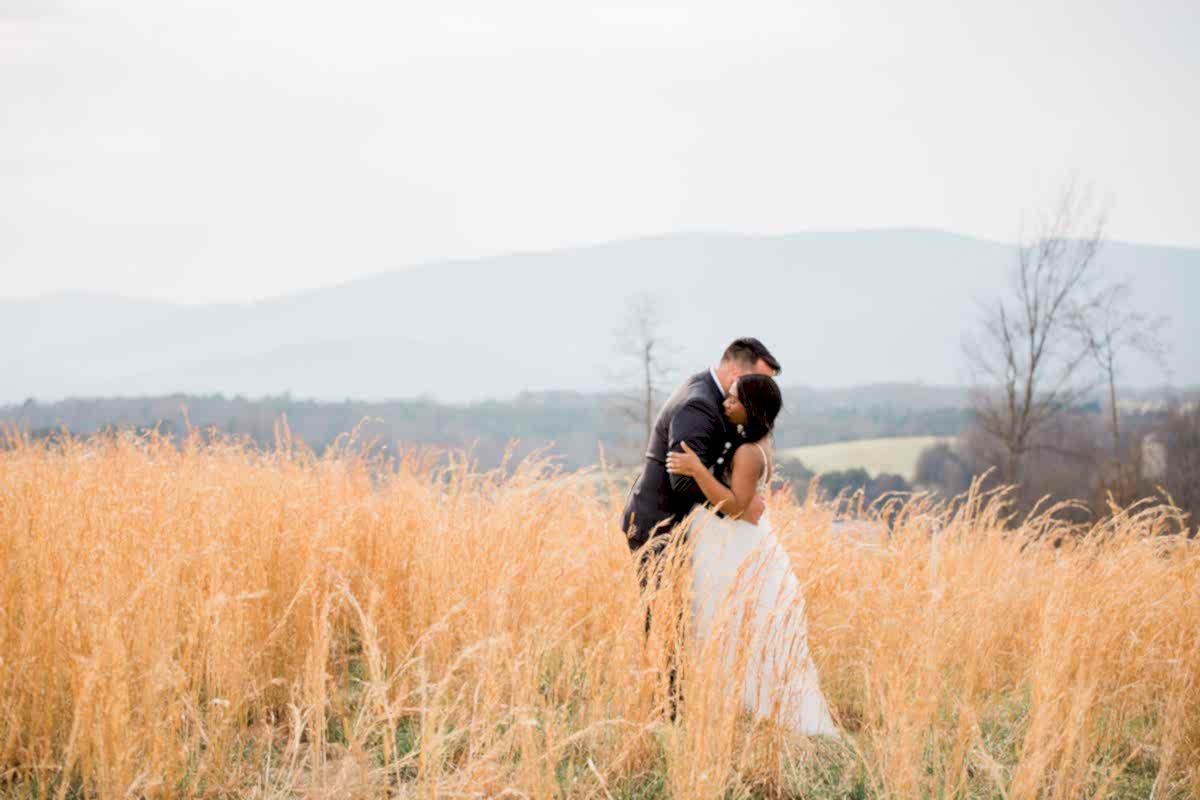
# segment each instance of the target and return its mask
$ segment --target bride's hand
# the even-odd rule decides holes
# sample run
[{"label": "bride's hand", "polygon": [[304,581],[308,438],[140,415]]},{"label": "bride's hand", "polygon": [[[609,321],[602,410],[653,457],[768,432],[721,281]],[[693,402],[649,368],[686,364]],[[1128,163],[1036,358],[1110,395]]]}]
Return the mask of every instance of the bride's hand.
[{"label": "bride's hand", "polygon": [[700,473],[705,471],[705,467],[698,456],[691,449],[686,442],[680,442],[683,452],[679,453],[671,452],[667,454],[667,471],[672,474],[695,477]]}]

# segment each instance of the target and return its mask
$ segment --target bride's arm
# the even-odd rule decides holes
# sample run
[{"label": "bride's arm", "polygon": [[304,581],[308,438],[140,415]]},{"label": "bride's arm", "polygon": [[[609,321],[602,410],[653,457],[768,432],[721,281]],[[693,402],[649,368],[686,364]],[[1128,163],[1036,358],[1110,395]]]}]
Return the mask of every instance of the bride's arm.
[{"label": "bride's arm", "polygon": [[744,445],[738,448],[733,459],[730,486],[726,487],[709,471],[685,442],[682,446],[684,453],[668,453],[667,466],[668,472],[693,478],[709,502],[730,517],[740,517],[750,504],[756,493],[758,479],[765,468],[763,457],[758,448]]}]

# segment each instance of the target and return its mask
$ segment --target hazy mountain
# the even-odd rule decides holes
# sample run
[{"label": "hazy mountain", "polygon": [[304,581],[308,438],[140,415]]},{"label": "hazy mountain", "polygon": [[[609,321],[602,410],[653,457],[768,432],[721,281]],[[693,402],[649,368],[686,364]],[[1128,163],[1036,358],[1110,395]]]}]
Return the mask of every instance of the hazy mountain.
[{"label": "hazy mountain", "polygon": [[[680,374],[709,364],[729,339],[748,334],[762,337],[783,361],[788,385],[844,386],[874,382],[964,383],[960,341],[977,316],[976,302],[1000,291],[1014,256],[1010,246],[944,233],[916,230],[803,234],[767,237],[720,234],[680,234],[551,252],[425,264],[338,286],[245,305],[180,306],[77,293],[0,303],[0,402],[88,395],[142,395],[174,392],[261,395],[289,391],[296,397],[384,399],[425,395],[453,402],[555,389],[591,391],[613,386],[615,332],[631,294],[646,291],[661,298],[665,332],[674,341]],[[1104,268],[1135,280],[1134,306],[1170,317],[1172,382],[1200,383],[1200,326],[1193,307],[1200,294],[1200,251],[1112,243],[1103,251]],[[1122,382],[1148,386],[1165,380],[1152,365],[1134,362]]]}]

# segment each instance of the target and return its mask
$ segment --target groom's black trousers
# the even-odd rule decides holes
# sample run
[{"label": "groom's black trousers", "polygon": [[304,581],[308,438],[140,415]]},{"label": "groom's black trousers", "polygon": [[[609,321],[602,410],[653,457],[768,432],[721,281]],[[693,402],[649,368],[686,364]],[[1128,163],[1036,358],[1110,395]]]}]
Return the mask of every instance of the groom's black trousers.
[{"label": "groom's black trousers", "polygon": [[[663,570],[669,566],[668,561],[672,544],[684,544],[686,540],[686,527],[681,525],[671,530],[656,534],[642,547],[634,552],[638,561],[639,588],[643,595],[656,592],[662,588]],[[667,651],[667,663],[668,693],[667,700],[669,717],[673,722],[676,718],[680,697],[680,688],[678,677],[679,647],[683,641],[686,620],[682,603],[675,617],[675,627],[668,636]],[[651,603],[647,602],[644,632],[648,640],[652,625]],[[677,543],[675,537],[681,537]]]}]

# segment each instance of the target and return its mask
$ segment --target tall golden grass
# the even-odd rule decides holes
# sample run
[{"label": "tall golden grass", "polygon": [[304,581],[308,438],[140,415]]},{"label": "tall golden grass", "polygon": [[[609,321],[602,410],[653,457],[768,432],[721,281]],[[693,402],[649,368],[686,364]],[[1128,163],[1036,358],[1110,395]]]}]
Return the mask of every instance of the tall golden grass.
[{"label": "tall golden grass", "polygon": [[[492,474],[411,452],[391,459],[344,447],[319,458],[287,439],[271,452],[194,434],[181,447],[160,437],[124,434],[37,444],[11,433],[0,457],[0,794],[16,797],[662,797],[825,796],[1051,798],[1200,796],[1200,546],[1169,535],[1175,511],[1158,505],[1125,510],[1089,530],[1064,529],[1048,515],[1006,528],[1003,498],[975,496],[950,509],[917,498],[895,508],[894,534],[877,542],[830,534],[832,510],[773,498],[772,511],[805,589],[810,643],[826,695],[847,735],[844,744],[801,740],[742,714],[716,672],[671,643],[680,595],[663,589],[650,599],[656,624],[650,637],[634,566],[616,522],[624,491],[599,475],[566,475],[535,459]],[[682,694],[675,722],[664,712],[670,664],[678,668]]]}]

